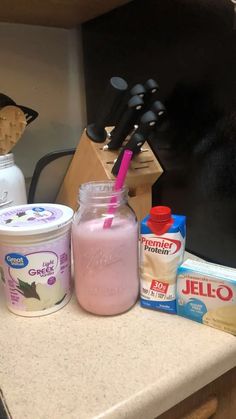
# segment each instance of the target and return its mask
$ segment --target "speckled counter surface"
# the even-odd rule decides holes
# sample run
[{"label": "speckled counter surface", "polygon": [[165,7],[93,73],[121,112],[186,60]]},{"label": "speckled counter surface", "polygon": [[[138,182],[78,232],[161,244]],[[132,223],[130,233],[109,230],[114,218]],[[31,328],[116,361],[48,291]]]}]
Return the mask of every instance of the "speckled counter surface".
[{"label": "speckled counter surface", "polygon": [[175,316],[140,308],[139,304],[125,314],[115,317],[101,318],[85,313],[72,298],[69,304],[58,312],[44,317],[32,318],[22,318],[8,312],[2,300],[0,306],[0,385],[13,419],[69,419],[112,418],[147,419],[156,417],[236,365],[236,338],[221,331]]}]

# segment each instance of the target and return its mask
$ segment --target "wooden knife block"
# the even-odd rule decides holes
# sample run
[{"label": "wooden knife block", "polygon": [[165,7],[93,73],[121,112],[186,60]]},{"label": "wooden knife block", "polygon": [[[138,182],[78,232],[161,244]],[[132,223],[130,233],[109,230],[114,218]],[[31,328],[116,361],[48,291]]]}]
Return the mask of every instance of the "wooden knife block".
[{"label": "wooden knife block", "polygon": [[[114,180],[115,178],[111,172],[114,162],[118,155],[119,151],[113,151],[103,150],[103,146],[109,141],[102,143],[96,143],[90,140],[84,131],[79,142],[72,160],[64,179],[55,202],[67,205],[76,210],[78,206],[77,200],[79,188],[81,184],[91,181],[99,181]],[[152,186],[163,172],[163,170],[149,146],[146,142],[143,146],[144,151],[135,156],[131,162],[126,179],[126,183],[129,189],[129,203],[135,212],[139,221],[148,213],[152,205]]]}]

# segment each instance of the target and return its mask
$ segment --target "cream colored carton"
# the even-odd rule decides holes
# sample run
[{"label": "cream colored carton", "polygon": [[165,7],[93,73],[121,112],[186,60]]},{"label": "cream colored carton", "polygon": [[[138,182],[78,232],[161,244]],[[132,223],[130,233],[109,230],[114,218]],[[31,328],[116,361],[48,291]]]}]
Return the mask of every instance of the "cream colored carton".
[{"label": "cream colored carton", "polygon": [[231,268],[215,264],[195,261],[188,259],[178,268],[177,285],[177,314],[198,322],[220,329],[231,334],[236,335],[236,269]]},{"label": "cream colored carton", "polygon": [[176,314],[176,279],[178,266],[182,263],[184,254],[186,233],[186,217],[182,215],[176,215],[171,213],[171,208],[164,206],[159,206],[151,208],[149,215],[144,218],[141,222],[140,235],[140,297],[141,307],[148,308],[164,311],[169,313]]}]

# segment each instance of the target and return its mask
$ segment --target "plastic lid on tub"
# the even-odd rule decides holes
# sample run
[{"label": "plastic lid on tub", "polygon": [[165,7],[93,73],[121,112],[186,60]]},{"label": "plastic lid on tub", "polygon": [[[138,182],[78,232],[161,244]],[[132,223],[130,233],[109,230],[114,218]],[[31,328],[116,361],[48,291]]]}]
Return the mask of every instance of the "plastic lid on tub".
[{"label": "plastic lid on tub", "polygon": [[0,210],[0,235],[30,235],[44,233],[62,228],[71,222],[74,212],[70,207],[58,204],[41,203],[39,204],[28,204],[10,207]]}]

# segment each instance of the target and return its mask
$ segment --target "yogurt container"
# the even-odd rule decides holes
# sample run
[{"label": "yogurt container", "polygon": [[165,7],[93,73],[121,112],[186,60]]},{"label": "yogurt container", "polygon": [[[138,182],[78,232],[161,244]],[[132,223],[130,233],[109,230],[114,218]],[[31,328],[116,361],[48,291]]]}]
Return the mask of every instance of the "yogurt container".
[{"label": "yogurt container", "polygon": [[71,269],[71,236],[70,232],[73,210],[67,206],[55,204],[40,204],[17,205],[0,211],[0,262],[5,289],[7,307],[13,313],[24,316],[41,316],[57,311],[69,301],[72,292]]}]

